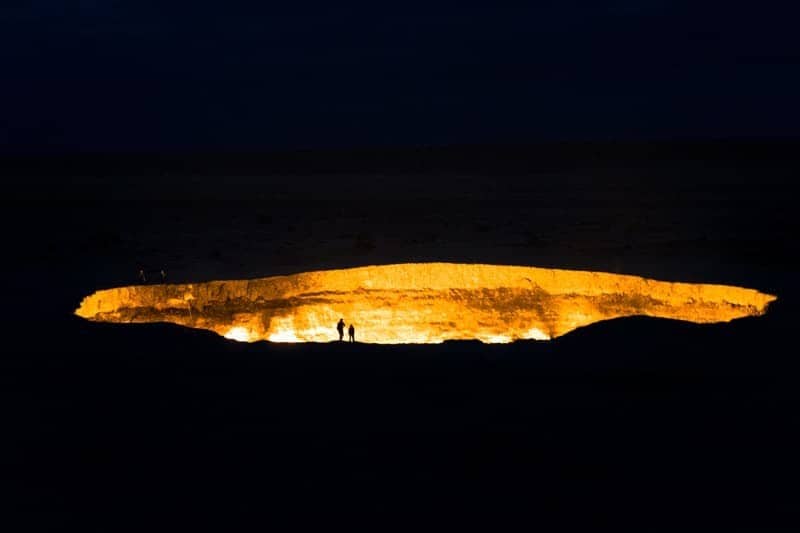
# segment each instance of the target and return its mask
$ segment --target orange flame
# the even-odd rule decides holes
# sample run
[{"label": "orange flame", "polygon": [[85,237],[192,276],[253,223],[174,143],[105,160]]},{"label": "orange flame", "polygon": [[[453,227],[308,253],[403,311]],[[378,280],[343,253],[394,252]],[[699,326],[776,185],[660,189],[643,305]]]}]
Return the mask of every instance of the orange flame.
[{"label": "orange flame", "polygon": [[591,323],[624,316],[643,315],[704,323],[729,321],[738,318],[763,314],[775,297],[752,289],[721,285],[676,283],[608,273],[480,264],[427,263],[375,266],[314,272],[249,280],[216,281],[194,284],[139,285],[98,291],[84,299],[75,314],[90,320],[116,322],[168,322],[214,331],[230,339],[246,342],[265,340],[276,342],[324,342],[339,339],[335,326],[341,316],[354,325],[357,341],[373,343],[435,343],[458,339],[477,339],[487,343],[504,343],[522,339],[549,340]]}]

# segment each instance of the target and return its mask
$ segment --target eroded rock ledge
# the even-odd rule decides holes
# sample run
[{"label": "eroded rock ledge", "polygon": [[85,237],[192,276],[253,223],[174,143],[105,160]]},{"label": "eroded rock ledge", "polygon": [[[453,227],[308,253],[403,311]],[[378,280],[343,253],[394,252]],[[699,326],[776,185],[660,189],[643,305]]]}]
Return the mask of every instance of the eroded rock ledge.
[{"label": "eroded rock ledge", "polygon": [[184,284],[140,285],[101,290],[83,299],[75,314],[90,320],[113,322],[169,322],[195,328],[208,329],[232,339],[244,341],[323,342],[339,339],[335,326],[339,318],[355,325],[357,341],[376,343],[438,343],[446,340],[477,339],[486,342],[509,342],[520,339],[548,340],[594,322],[626,316],[641,315],[702,323],[723,322],[742,317],[761,315],[776,297],[750,289],[724,285],[665,282],[629,275],[514,266],[442,263],[413,263],[312,272],[256,279]]}]

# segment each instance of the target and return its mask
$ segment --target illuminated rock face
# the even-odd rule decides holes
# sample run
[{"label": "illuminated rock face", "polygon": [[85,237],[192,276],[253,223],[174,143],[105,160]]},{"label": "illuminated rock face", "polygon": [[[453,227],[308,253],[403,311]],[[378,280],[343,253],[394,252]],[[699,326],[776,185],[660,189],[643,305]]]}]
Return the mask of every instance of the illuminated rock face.
[{"label": "illuminated rock face", "polygon": [[237,341],[324,342],[339,339],[335,326],[340,318],[355,325],[356,341],[375,343],[436,343],[453,339],[476,339],[494,344],[521,339],[549,340],[588,324],[618,317],[642,315],[705,323],[729,321],[736,318],[763,314],[774,297],[751,289],[720,285],[662,282],[629,275],[525,267],[472,264],[426,263],[377,266],[314,272],[249,280],[214,281],[205,283],[131,286],[98,291],[84,299],[75,314],[91,320],[113,322],[169,322],[213,331]]}]

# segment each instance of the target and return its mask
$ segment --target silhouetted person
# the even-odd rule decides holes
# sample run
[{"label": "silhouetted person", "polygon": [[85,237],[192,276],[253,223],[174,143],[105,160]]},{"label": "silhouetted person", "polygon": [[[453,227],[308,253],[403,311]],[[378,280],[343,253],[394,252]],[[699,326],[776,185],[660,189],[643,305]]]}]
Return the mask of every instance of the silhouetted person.
[{"label": "silhouetted person", "polygon": [[162,282],[163,283],[165,283],[166,279],[166,274],[164,270],[163,269],[160,271]]},{"label": "silhouetted person", "polygon": [[147,280],[146,277],[144,269],[140,269],[139,272],[138,277],[141,282],[146,283]]},{"label": "silhouetted person", "polygon": [[345,324],[344,320],[341,317],[340,319],[336,326],[339,334],[339,341],[342,341],[343,339]]},{"label": "silhouetted person", "polygon": [[355,342],[354,333],[355,335],[355,329],[352,323],[349,327],[348,331],[349,335],[349,341],[351,342]]}]

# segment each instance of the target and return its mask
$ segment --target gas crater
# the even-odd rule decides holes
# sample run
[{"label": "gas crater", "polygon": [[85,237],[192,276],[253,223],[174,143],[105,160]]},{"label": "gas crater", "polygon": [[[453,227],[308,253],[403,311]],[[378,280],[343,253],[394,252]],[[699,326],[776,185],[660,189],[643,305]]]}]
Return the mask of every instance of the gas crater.
[{"label": "gas crater", "polygon": [[326,342],[339,339],[335,324],[341,318],[354,325],[358,342],[388,344],[415,343],[440,343],[447,340],[479,340],[486,343],[506,343],[524,339],[549,340],[595,322],[636,315],[703,323],[726,322],[738,318],[763,315],[775,296],[736,286],[658,281],[630,275],[517,266],[444,263],[411,263],[310,272],[248,280],[231,280],[184,284],[137,285],[100,290],[84,298],[75,314],[92,321],[126,323],[166,322],[213,331],[236,341],[307,342]]}]

